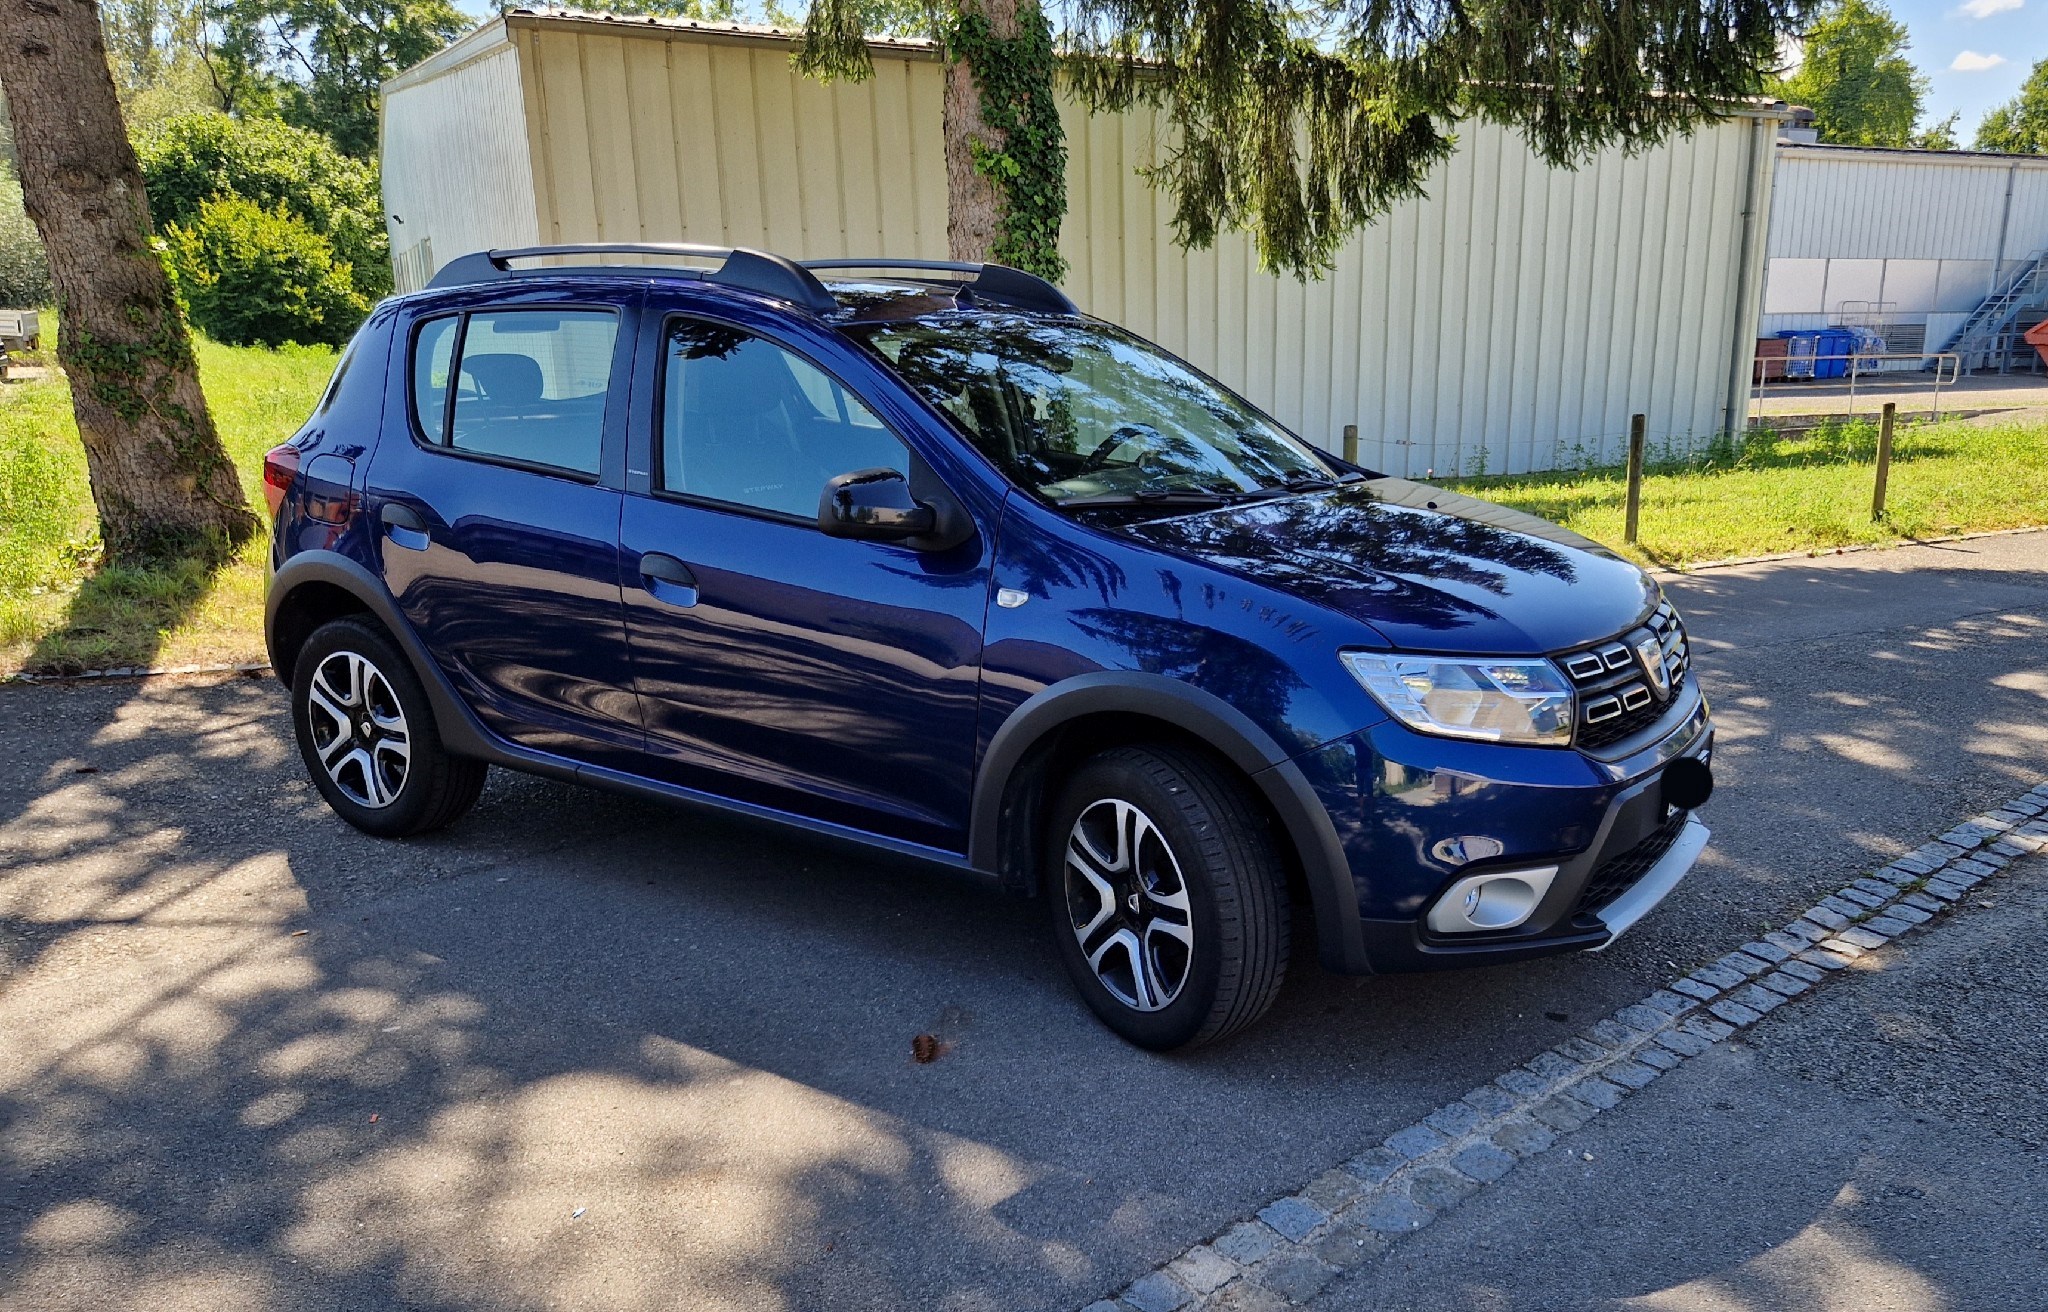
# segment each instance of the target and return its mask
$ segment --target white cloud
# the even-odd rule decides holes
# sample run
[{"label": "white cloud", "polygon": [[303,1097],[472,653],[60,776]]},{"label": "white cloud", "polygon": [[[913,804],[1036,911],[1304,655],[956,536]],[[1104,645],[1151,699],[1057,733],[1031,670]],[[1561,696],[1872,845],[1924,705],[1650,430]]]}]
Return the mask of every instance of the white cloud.
[{"label": "white cloud", "polygon": [[1966,72],[1979,72],[1991,69],[2007,62],[2005,56],[1998,54],[1983,54],[1966,50],[1958,54],[1949,67],[1951,71]]},{"label": "white cloud", "polygon": [[1959,12],[1973,19],[1984,19],[1999,13],[2021,9],[2025,0],[1966,0]]}]

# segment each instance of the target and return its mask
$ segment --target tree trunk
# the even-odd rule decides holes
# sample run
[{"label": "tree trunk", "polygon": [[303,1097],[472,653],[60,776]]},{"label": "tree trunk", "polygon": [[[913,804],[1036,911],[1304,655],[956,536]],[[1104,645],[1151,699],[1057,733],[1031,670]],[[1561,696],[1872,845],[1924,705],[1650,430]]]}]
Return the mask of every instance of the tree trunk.
[{"label": "tree trunk", "polygon": [[59,308],[58,357],[70,379],[74,409],[106,551],[117,560],[233,547],[259,528],[206,408],[187,329],[151,241],[151,221],[137,161],[125,131],[94,0],[0,0],[0,85],[5,89],[25,207],[43,239]]},{"label": "tree trunk", "polygon": [[[943,133],[948,185],[948,238],[950,259],[975,262],[988,262],[1007,218],[1005,193],[976,168],[976,142],[985,149],[1002,150],[1007,146],[1007,136],[983,121],[980,90],[966,59],[955,57],[947,66],[943,102]],[[994,36],[1008,41],[1019,34],[1019,0],[959,0],[962,12],[977,12],[987,20]]]}]

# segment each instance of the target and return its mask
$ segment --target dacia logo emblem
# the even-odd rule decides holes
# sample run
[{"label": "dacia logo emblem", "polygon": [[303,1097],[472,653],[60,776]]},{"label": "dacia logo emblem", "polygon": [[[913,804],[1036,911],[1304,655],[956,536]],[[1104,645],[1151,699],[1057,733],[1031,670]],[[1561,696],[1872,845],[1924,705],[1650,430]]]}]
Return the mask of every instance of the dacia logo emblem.
[{"label": "dacia logo emblem", "polygon": [[1648,636],[1637,642],[1633,647],[1653,691],[1659,701],[1667,700],[1671,692],[1669,676],[1664,660],[1662,646],[1656,637]]}]

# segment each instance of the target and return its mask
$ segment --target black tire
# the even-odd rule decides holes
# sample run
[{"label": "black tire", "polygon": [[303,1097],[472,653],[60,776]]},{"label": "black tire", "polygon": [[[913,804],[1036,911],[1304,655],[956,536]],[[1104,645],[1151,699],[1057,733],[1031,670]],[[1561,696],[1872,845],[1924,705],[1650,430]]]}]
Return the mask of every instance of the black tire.
[{"label": "black tire", "polygon": [[[1162,1051],[1214,1042],[1248,1026],[1267,1011],[1280,990],[1290,949],[1285,876],[1269,827],[1238,779],[1197,753],[1163,745],[1115,748],[1090,759],[1075,772],[1049,814],[1043,887],[1060,956],[1085,1002],[1107,1026],[1137,1046]],[[1176,881],[1183,892],[1192,946],[1181,944],[1171,886]],[[1110,907],[1102,881],[1117,889],[1113,921],[1097,921],[1084,946],[1083,924]],[[1139,859],[1094,863],[1083,841],[1107,857],[1138,847]],[[1139,952],[1151,976],[1150,984],[1136,979]],[[1131,827],[1119,849],[1106,840]],[[1147,821],[1159,845],[1142,835]]]},{"label": "black tire", "polygon": [[[488,768],[484,762],[453,756],[443,748],[426,694],[408,661],[381,628],[365,618],[349,617],[325,623],[304,642],[294,669],[290,701],[294,730],[307,773],[332,809],[356,828],[379,837],[409,837],[449,826],[470,810],[482,790]],[[345,743],[337,718],[347,722]]]}]

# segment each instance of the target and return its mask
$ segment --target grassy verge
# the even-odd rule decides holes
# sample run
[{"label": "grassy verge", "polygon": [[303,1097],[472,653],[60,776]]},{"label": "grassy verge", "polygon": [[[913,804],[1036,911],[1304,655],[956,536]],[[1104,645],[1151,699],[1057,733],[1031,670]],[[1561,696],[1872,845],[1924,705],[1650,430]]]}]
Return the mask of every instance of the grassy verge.
[{"label": "grassy verge", "polygon": [[1995,424],[1982,419],[1898,429],[1883,521],[1870,516],[1877,438],[1876,424],[1865,420],[1826,424],[1801,439],[1754,435],[1739,451],[1715,450],[1691,462],[1652,467],[1643,482],[1638,546],[1623,546],[1625,478],[1620,468],[1464,479],[1454,484],[1459,490],[1552,520],[1645,562],[1678,569],[1701,561],[1793,551],[1822,551],[1849,545],[1879,545],[1966,532],[2048,525],[2048,424]]},{"label": "grassy verge", "polygon": [[[187,561],[142,568],[100,568],[97,527],[66,385],[60,378],[0,385],[0,674],[24,670],[59,672],[116,666],[261,661],[264,540],[254,541],[219,569]],[[332,370],[337,353],[327,348],[229,348],[202,339],[198,344],[202,380],[215,420],[253,506],[263,508],[259,471],[263,452],[290,435],[306,419]]]}]

